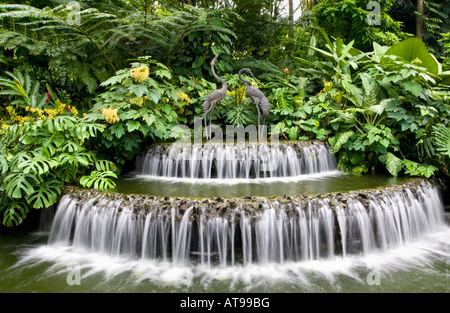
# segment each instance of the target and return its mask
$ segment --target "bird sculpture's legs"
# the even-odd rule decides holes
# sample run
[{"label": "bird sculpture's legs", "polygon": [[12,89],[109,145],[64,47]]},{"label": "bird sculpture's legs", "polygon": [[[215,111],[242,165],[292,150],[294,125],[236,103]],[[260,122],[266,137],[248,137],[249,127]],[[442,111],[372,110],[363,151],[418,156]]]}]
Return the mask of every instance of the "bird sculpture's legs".
[{"label": "bird sculpture's legs", "polygon": [[254,101],[255,102],[258,115],[258,126],[257,133],[259,136],[260,128],[260,113],[259,106],[260,102],[259,99],[255,98]]},{"label": "bird sculpture's legs", "polygon": [[207,120],[207,113],[205,113],[204,116],[205,134],[206,139],[208,139],[208,135]]},{"label": "bird sculpture's legs", "polygon": [[209,139],[211,139],[212,135],[212,123],[211,125],[212,121],[211,122],[212,118],[212,112],[211,110],[210,114],[209,118],[210,117],[209,121],[210,119],[209,128]]},{"label": "bird sculpture's legs", "polygon": [[[266,129],[267,128],[263,127],[263,132],[262,136],[265,136],[266,135],[265,131]],[[263,114],[263,124],[265,127],[265,117]]]},{"label": "bird sculpture's legs", "polygon": [[[211,132],[211,127],[212,111],[215,105],[215,103],[211,103],[213,104],[210,104],[210,107],[204,114],[205,123],[206,139],[211,139],[211,135],[212,131]],[[209,120],[210,122],[209,129],[208,131],[207,121],[208,113],[209,115]]]}]

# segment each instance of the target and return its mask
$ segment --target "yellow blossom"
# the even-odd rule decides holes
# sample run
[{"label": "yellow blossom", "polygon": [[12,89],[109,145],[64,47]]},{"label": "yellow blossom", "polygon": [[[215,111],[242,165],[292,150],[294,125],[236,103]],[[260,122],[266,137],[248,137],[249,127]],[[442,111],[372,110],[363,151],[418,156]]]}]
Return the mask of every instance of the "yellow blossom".
[{"label": "yellow blossom", "polygon": [[180,92],[176,94],[180,97],[180,99],[181,101],[189,104],[191,103],[191,99],[190,98],[186,93]]},{"label": "yellow blossom", "polygon": [[114,109],[104,108],[102,112],[105,119],[107,123],[112,124],[119,122],[119,118],[117,114],[118,108]]},{"label": "yellow blossom", "polygon": [[[243,102],[246,98],[246,88],[247,87],[243,86],[239,88],[238,88],[235,93],[236,100],[239,102]],[[253,83],[252,84],[253,86]]]},{"label": "yellow blossom", "polygon": [[324,80],[324,82],[323,80],[324,86],[323,91],[326,92],[330,91],[332,88],[333,84],[330,80],[330,82],[328,82]]},{"label": "yellow blossom", "polygon": [[75,118],[78,114],[78,111],[76,107],[75,106],[71,106],[70,111],[73,115]]},{"label": "yellow blossom", "polygon": [[147,79],[149,75],[149,70],[148,66],[144,65],[138,68],[133,68],[129,71],[131,71],[131,76],[137,83],[141,83]]},{"label": "yellow blossom", "polygon": [[142,97],[136,97],[130,100],[131,103],[136,105],[140,107],[142,106],[144,102],[144,98]]}]

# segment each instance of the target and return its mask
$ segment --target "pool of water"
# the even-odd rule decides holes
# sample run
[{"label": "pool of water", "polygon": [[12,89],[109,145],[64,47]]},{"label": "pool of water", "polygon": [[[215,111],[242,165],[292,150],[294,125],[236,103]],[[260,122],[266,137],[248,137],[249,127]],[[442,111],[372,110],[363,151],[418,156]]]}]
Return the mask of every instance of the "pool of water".
[{"label": "pool of water", "polygon": [[218,267],[196,266],[177,266],[171,263],[101,255],[93,252],[78,250],[72,247],[47,245],[47,232],[37,232],[20,236],[10,236],[0,235],[0,293],[16,292],[54,292],[58,293],[99,292],[160,292],[171,293],[200,292],[215,293],[234,292],[238,293],[251,292],[267,293],[352,292],[436,292],[440,293],[449,292],[450,226],[438,232],[430,234],[418,241],[386,252],[361,256],[337,257],[331,260],[322,260],[276,264]]},{"label": "pool of water", "polygon": [[114,191],[127,194],[143,194],[186,197],[233,197],[256,196],[272,196],[307,194],[315,194],[337,192],[344,192],[357,189],[362,189],[383,187],[408,182],[411,178],[394,177],[379,175],[369,175],[357,176],[346,174],[336,171],[332,171],[324,173],[298,176],[299,177],[281,178],[237,179],[228,179],[224,180],[216,179],[193,179],[155,177],[147,175],[140,175],[131,173],[122,177]]}]

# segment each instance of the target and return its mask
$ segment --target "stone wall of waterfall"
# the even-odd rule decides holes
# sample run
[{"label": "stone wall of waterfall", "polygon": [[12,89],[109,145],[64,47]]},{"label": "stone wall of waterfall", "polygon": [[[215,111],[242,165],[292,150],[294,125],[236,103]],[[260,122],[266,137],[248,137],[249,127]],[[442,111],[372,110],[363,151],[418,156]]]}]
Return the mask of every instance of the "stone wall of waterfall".
[{"label": "stone wall of waterfall", "polygon": [[212,143],[201,145],[182,144],[162,145],[151,146],[144,155],[137,158],[136,169],[137,173],[158,177],[169,177],[199,179],[205,179],[216,178],[221,179],[283,177],[293,177],[305,174],[312,174],[336,170],[336,162],[328,146],[321,142],[308,141],[304,142],[272,144],[250,143],[233,145]]},{"label": "stone wall of waterfall", "polygon": [[405,184],[380,189],[306,196],[223,198],[198,199],[171,197],[158,197],[146,195],[126,195],[115,193],[101,193],[91,190],[67,188],[56,212],[49,237],[49,245],[65,245],[85,251],[143,259],[169,261],[178,264],[200,264],[206,266],[221,266],[258,264],[333,258],[337,256],[345,257],[354,254],[366,254],[404,245],[424,234],[439,230],[444,225],[443,208],[438,189],[426,180],[416,180]]}]

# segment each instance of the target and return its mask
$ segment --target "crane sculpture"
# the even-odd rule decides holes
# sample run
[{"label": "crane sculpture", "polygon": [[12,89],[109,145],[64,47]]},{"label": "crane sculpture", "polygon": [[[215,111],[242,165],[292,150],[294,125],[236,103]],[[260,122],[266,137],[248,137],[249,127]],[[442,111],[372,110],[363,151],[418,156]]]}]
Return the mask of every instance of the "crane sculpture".
[{"label": "crane sculpture", "polygon": [[249,68],[243,68],[238,72],[239,79],[247,85],[246,89],[246,93],[253,101],[255,103],[258,114],[258,132],[260,129],[260,116],[262,111],[263,117],[263,124],[265,124],[265,120],[269,113],[270,109],[270,104],[268,100],[262,91],[252,85],[251,81],[243,79],[241,75],[244,71],[249,74],[256,80],[252,72]]},{"label": "crane sculpture", "polygon": [[[216,55],[210,64],[213,76],[222,83],[222,87],[209,94],[203,104],[204,115],[206,134],[206,139],[211,139],[211,118],[212,112],[217,103],[224,99],[227,94],[228,85],[227,85],[226,81],[219,77],[215,72],[214,65],[219,55]],[[209,119],[210,125],[209,132],[207,126],[207,117],[209,113]]]}]

